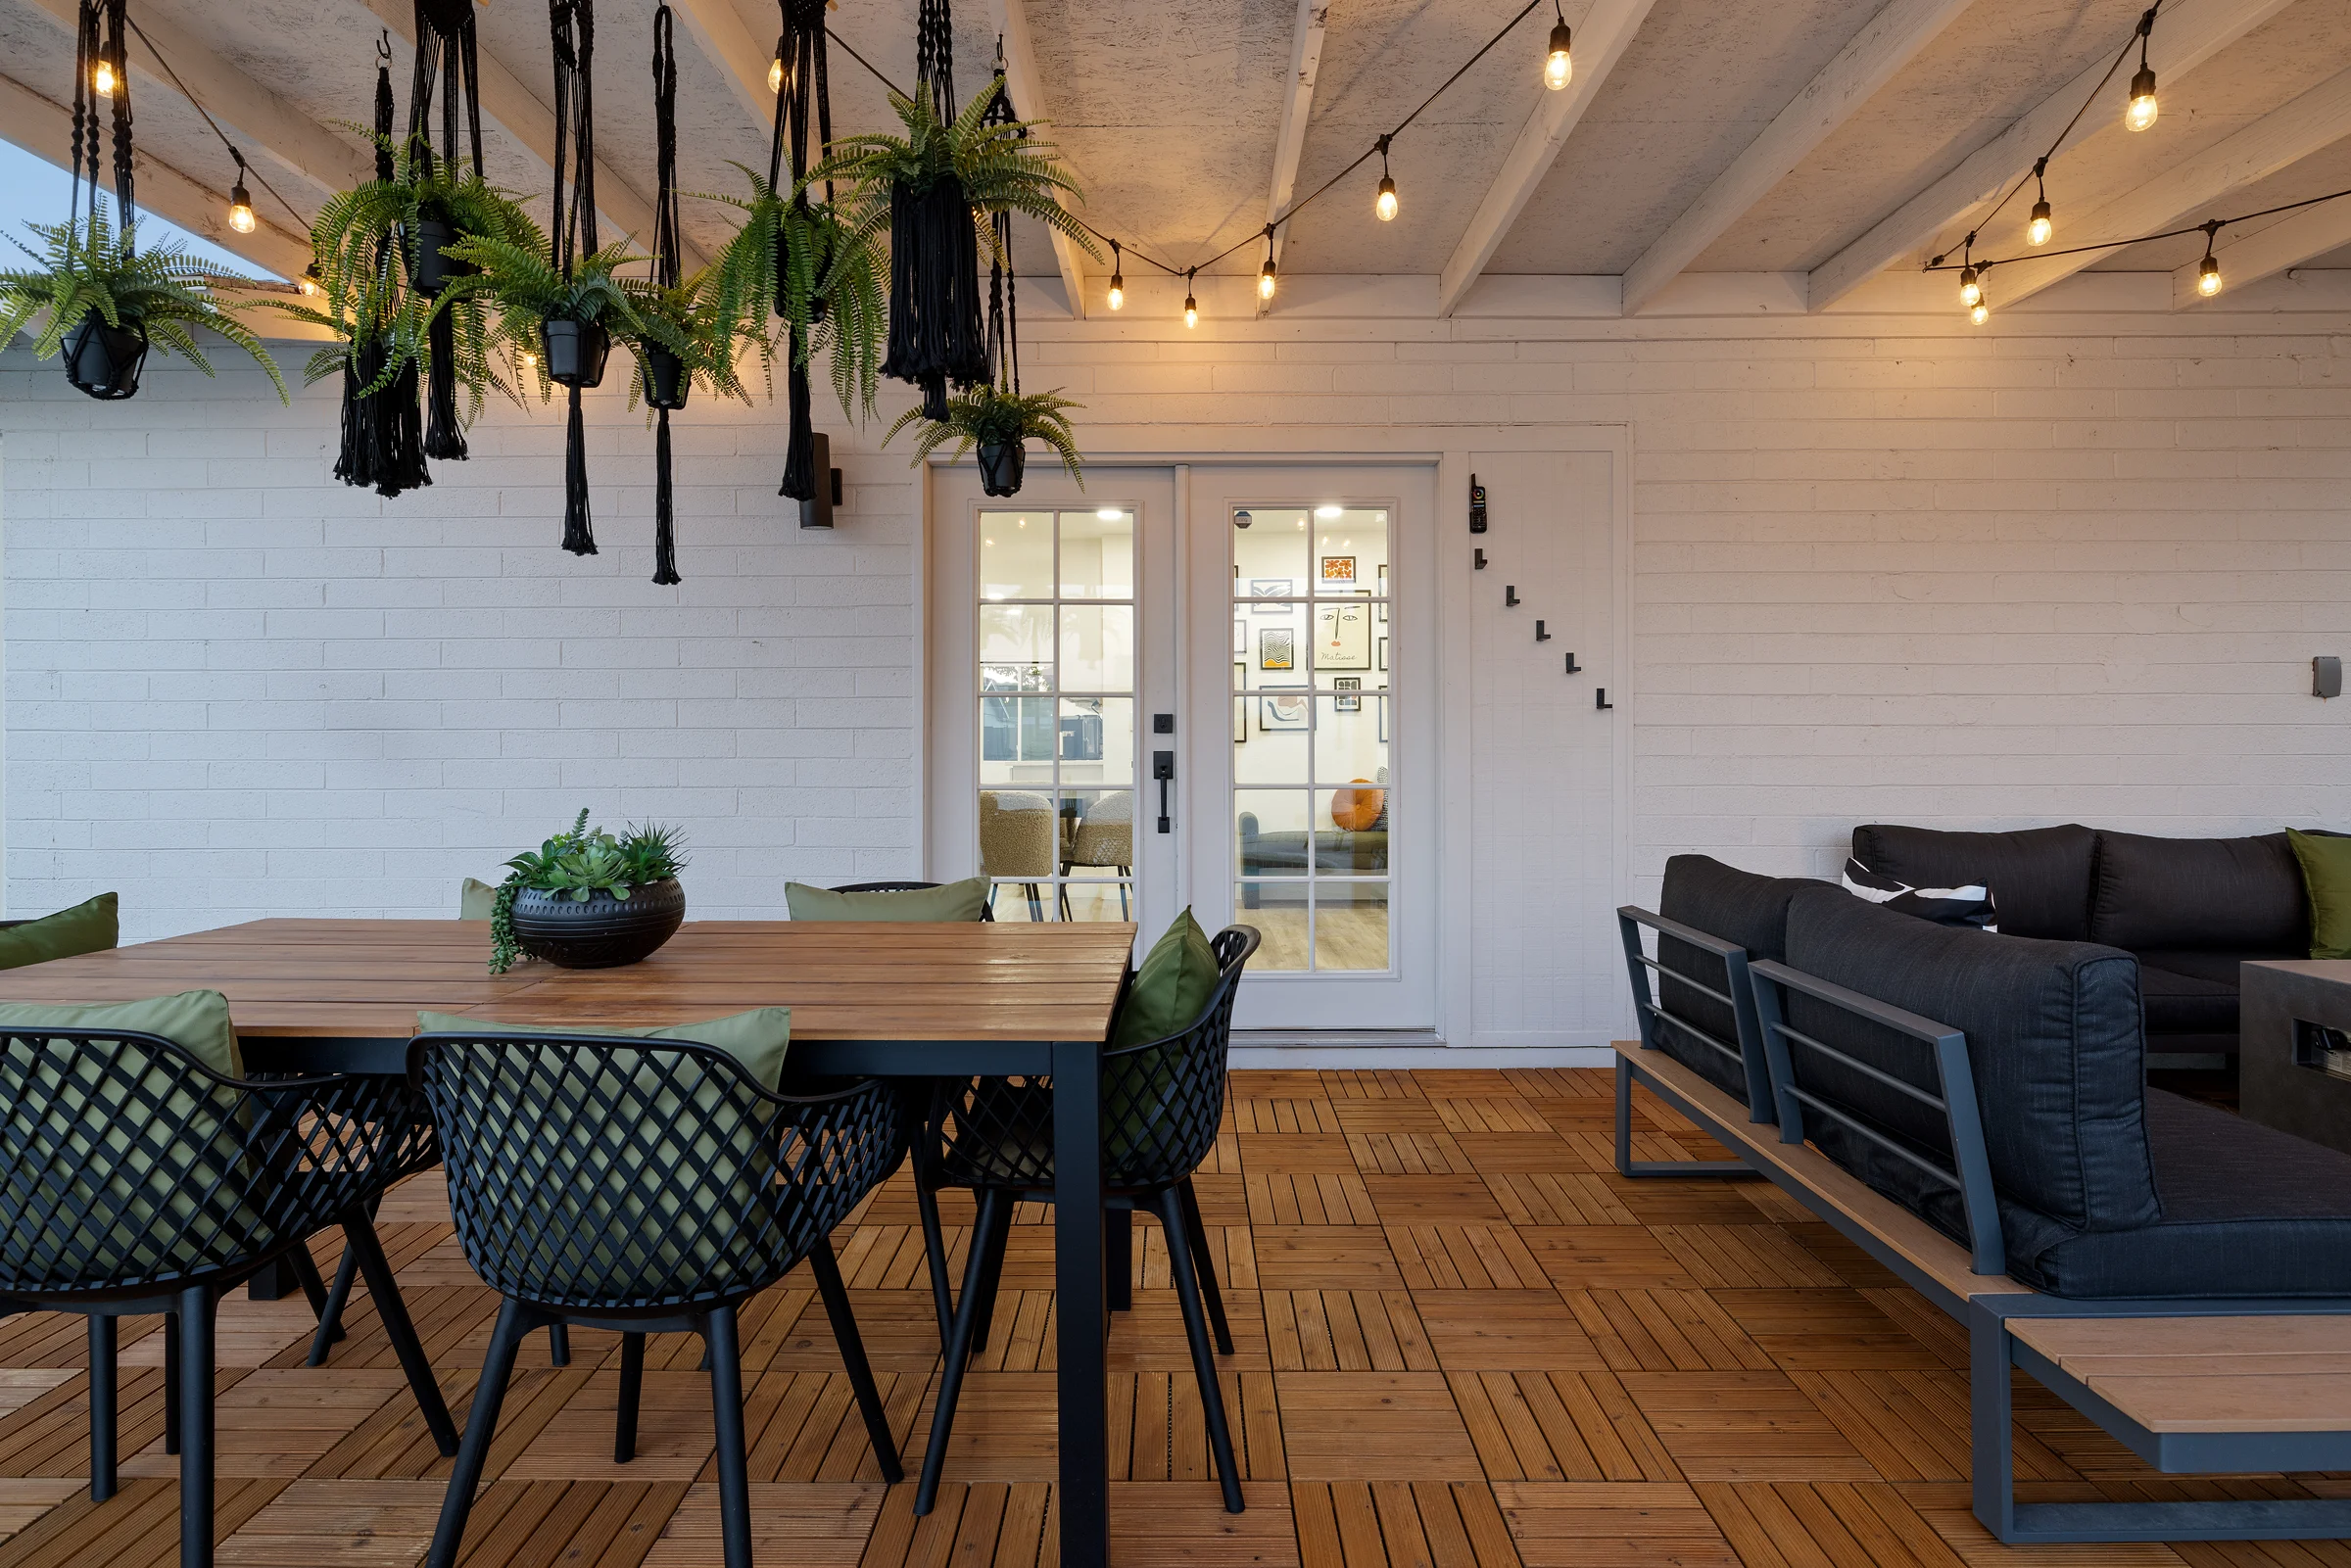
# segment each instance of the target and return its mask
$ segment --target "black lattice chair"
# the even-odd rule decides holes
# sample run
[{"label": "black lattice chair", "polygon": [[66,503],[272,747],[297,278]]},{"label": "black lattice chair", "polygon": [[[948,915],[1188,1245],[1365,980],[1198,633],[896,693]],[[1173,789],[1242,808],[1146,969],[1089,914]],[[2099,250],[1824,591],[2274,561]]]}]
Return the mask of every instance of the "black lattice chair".
[{"label": "black lattice chair", "polygon": [[167,1313],[167,1449],[180,1455],[182,1568],[204,1568],[213,1561],[215,1319],[219,1297],[265,1267],[301,1253],[307,1236],[340,1222],[428,1425],[445,1453],[456,1452],[456,1434],[366,1213],[390,1172],[414,1156],[418,1122],[410,1089],[400,1080],[374,1076],[224,1078],[171,1040],[137,1031],[46,1028],[0,1034],[0,1306],[82,1312],[89,1317],[92,1498],[104,1501],[116,1487],[116,1319],[138,1313]]},{"label": "black lattice chair", "polygon": [[828,1236],[901,1159],[904,1135],[892,1095],[876,1079],[830,1094],[795,1096],[767,1091],[728,1053],[695,1043],[615,1036],[491,1036],[418,1034],[408,1055],[440,1134],[456,1235],[472,1268],[504,1298],[426,1567],[453,1568],[521,1338],[538,1325],[564,1322],[617,1329],[623,1337],[615,1461],[632,1458],[647,1332],[691,1330],[703,1336],[712,1382],[726,1568],[751,1568],[737,1308],[805,1259],[810,1263],[883,1475],[893,1483],[903,1474]]},{"label": "black lattice chair", "polygon": [[[1104,1051],[1102,1069],[1103,1180],[1114,1235],[1137,1210],[1157,1216],[1164,1231],[1225,1508],[1236,1514],[1245,1508],[1214,1356],[1233,1349],[1191,1175],[1214,1149],[1224,1104],[1231,1015],[1238,983],[1261,939],[1253,927],[1234,925],[1213,939],[1220,979],[1203,1011],[1183,1031],[1155,1041]],[[975,1189],[977,1213],[915,1506],[916,1515],[929,1513],[936,1499],[960,1388],[973,1354],[984,1346],[1017,1203],[1053,1201],[1055,1134],[1047,1080],[983,1077],[942,1082],[922,1138],[942,1183]],[[1124,1306],[1128,1283],[1118,1262],[1126,1249],[1112,1248],[1113,1307]]]}]

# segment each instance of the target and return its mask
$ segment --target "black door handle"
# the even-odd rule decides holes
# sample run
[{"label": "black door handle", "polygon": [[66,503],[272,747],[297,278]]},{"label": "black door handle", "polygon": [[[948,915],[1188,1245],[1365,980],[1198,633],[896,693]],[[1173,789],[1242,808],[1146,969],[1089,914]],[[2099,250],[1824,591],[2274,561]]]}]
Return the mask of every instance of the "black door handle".
[{"label": "black door handle", "polygon": [[1153,777],[1159,784],[1159,812],[1157,820],[1157,832],[1163,834],[1172,833],[1172,822],[1169,804],[1169,787],[1175,777],[1175,754],[1171,749],[1153,752]]}]

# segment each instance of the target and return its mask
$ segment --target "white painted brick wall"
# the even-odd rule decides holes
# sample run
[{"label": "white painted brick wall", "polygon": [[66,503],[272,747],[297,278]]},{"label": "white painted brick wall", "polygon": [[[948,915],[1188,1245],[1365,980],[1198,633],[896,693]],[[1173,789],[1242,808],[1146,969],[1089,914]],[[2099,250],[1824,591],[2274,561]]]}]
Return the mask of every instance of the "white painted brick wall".
[{"label": "white painted brick wall", "polygon": [[[2351,651],[2351,362],[2338,316],[2012,314],[1982,333],[1939,319],[1873,317],[1718,322],[1207,320],[1195,334],[1129,314],[1104,323],[1028,322],[1027,383],[1078,397],[1091,422],[1166,426],[1206,451],[1236,430],[1261,449],[1288,425],[1585,422],[1628,425],[1632,450],[1633,894],[1647,896],[1667,853],[1698,848],[1764,871],[1832,872],[1857,820],[2000,826],[2067,819],[2179,834],[2351,822],[2351,704],[2307,696],[2309,656]],[[213,382],[157,366],[132,404],[91,404],[17,349],[0,360],[0,527],[5,527],[6,908],[28,914],[120,886],[134,938],[268,913],[448,914],[456,885],[592,803],[601,816],[678,819],[693,837],[697,913],[772,916],[783,878],[842,879],[916,871],[912,594],[919,488],[893,452],[841,455],[851,491],[836,536],[800,535],[776,498],[781,411],[696,404],[677,420],[682,588],[649,585],[649,435],[614,395],[590,400],[600,557],[559,552],[560,418],[495,409],[474,434],[475,458],[394,503],[329,483],[335,401],[325,388],[281,410],[250,372]]]}]

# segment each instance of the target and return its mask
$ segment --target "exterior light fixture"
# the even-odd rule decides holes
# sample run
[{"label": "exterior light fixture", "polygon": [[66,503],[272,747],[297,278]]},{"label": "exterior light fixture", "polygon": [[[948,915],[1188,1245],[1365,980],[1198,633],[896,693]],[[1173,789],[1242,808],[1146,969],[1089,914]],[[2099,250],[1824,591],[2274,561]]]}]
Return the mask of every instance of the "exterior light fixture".
[{"label": "exterior light fixture", "polygon": [[1399,205],[1395,183],[1389,173],[1387,159],[1391,135],[1381,135],[1376,148],[1382,159],[1382,176],[1379,182],[1374,207],[1376,216],[1382,221],[1392,221],[1396,216]]},{"label": "exterior light fixture", "polygon": [[1572,80],[1571,31],[1555,0],[1555,15],[1558,19],[1551,32],[1542,74],[1546,88],[1553,91],[1563,90]]}]

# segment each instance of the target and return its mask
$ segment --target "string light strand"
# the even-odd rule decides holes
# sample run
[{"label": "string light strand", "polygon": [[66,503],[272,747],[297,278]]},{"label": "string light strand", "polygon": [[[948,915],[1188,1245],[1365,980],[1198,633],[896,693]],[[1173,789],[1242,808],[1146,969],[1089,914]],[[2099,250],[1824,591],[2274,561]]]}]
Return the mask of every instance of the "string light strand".
[{"label": "string light strand", "polygon": [[[126,15],[124,20],[131,30],[147,48],[175,86],[206,121],[235,162],[239,172],[237,188],[242,189],[244,176],[249,173],[293,218],[307,240],[311,224],[247,160],[177,73],[168,59],[132,18]],[[250,203],[236,202],[232,195],[232,214],[237,207],[245,209],[247,224],[251,223]],[[251,232],[250,227],[243,227],[239,232]]]}]

